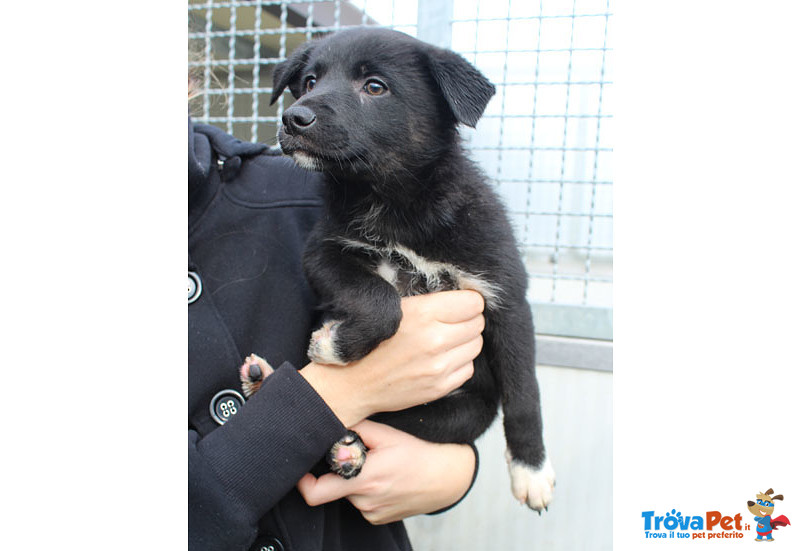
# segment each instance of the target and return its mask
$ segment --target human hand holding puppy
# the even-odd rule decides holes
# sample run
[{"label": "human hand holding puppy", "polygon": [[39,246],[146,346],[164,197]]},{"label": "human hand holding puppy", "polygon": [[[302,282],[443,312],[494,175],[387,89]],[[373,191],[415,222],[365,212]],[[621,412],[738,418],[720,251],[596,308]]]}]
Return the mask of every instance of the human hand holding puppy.
[{"label": "human hand holding puppy", "polygon": [[345,366],[334,366],[311,363],[300,372],[343,423],[357,432],[369,449],[369,459],[358,477],[347,479],[332,473],[316,478],[308,473],[297,484],[298,489],[308,504],[314,506],[346,497],[371,524],[383,524],[442,509],[458,501],[469,490],[475,467],[475,457],[469,445],[430,443],[386,425],[365,420],[374,413],[400,410],[437,399],[458,388],[472,376],[474,359],[482,349],[485,321],[483,316],[484,302],[480,294],[472,291],[450,291],[404,298],[401,302],[403,316],[397,332],[364,358]]},{"label": "human hand holding puppy", "polygon": [[[482,332],[485,326],[483,297],[478,292],[459,290],[403,298],[401,302],[402,318],[396,333],[363,358],[346,365],[326,365],[312,362],[299,371],[344,425],[358,432],[369,449],[369,464],[356,479],[347,480],[334,473],[317,479],[309,473],[299,481],[298,488],[308,503],[313,506],[345,497],[373,524],[383,524],[418,514],[433,512],[453,504],[466,493],[472,482],[476,459],[470,446],[463,444],[440,444],[426,441],[386,425],[365,420],[375,413],[401,410],[438,399],[463,385],[473,374],[473,361],[483,346]],[[242,365],[243,383],[252,368],[252,361],[259,365],[258,377],[267,377],[272,370],[265,361],[253,355]]]},{"label": "human hand holding puppy", "polygon": [[473,375],[472,361],[479,353],[483,344],[482,333],[485,323],[483,316],[484,301],[480,294],[473,291],[448,291],[439,293],[403,298],[401,302],[403,317],[397,332],[364,358],[344,366],[334,366],[311,363],[299,372],[324,400],[345,426],[351,427],[374,413],[399,410],[435,400],[458,388]]},{"label": "human hand holding puppy", "polygon": [[369,458],[358,477],[347,479],[332,473],[317,478],[309,473],[298,481],[297,488],[309,506],[316,506],[343,498],[348,499],[362,514],[367,521],[373,524],[383,524],[400,520],[416,515],[438,511],[458,501],[469,490],[475,467],[475,457],[471,447],[463,444],[441,444],[428,442],[386,425],[365,420],[353,427],[369,448]]}]

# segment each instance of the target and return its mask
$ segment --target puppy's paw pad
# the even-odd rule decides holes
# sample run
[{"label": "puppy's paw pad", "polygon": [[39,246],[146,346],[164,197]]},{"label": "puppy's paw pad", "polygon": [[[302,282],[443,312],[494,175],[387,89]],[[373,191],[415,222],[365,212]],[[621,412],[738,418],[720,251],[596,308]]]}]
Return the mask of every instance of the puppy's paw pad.
[{"label": "puppy's paw pad", "polygon": [[250,354],[239,368],[239,375],[245,397],[249,397],[257,391],[265,379],[274,372],[273,368],[262,358],[254,354]]},{"label": "puppy's paw pad", "polygon": [[348,431],[346,435],[332,446],[326,457],[328,463],[332,471],[346,479],[357,476],[360,472],[365,462],[367,449],[360,437],[353,431]]},{"label": "puppy's paw pad", "polygon": [[342,321],[330,320],[312,334],[308,351],[308,356],[312,361],[323,364],[345,365],[345,362],[340,357],[336,349],[336,340],[337,330]]},{"label": "puppy's paw pad", "polygon": [[547,509],[552,500],[555,483],[555,475],[554,470],[548,458],[546,458],[542,466],[538,469],[524,462],[514,459],[507,451],[506,456],[510,472],[512,493],[517,500],[540,513],[543,509]]}]

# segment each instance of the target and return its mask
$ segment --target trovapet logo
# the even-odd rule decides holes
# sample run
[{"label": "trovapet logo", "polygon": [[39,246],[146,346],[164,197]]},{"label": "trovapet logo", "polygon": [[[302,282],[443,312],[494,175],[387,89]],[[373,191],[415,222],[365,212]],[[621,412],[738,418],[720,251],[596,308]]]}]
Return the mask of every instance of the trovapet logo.
[{"label": "trovapet logo", "polygon": [[770,488],[765,492],[756,494],[756,502],[750,501],[747,502],[749,512],[754,515],[754,520],[756,524],[757,541],[769,541],[773,540],[772,532],[780,527],[790,525],[789,519],[783,515],[773,518],[772,516],[775,506],[775,501],[783,501],[784,497],[780,494],[773,496],[774,491]]},{"label": "trovapet logo", "polygon": [[783,515],[772,518],[776,501],[783,501],[783,495],[775,495],[771,488],[763,493],[756,493],[756,501],[747,501],[747,510],[753,517],[752,523],[740,513],[727,514],[717,510],[696,514],[685,514],[675,508],[663,515],[657,515],[655,511],[643,511],[641,515],[643,522],[644,535],[646,539],[700,539],[704,540],[719,539],[745,539],[745,532],[755,533],[755,542],[773,541],[773,532],[780,527],[790,526],[789,519]]},{"label": "trovapet logo", "polygon": [[641,516],[644,520],[645,538],[681,539],[744,538],[743,530],[749,530],[750,526],[743,523],[741,513],[730,516],[723,515],[720,511],[708,511],[701,515],[685,515],[673,508],[672,511],[662,516],[655,515],[655,511],[644,511]]}]

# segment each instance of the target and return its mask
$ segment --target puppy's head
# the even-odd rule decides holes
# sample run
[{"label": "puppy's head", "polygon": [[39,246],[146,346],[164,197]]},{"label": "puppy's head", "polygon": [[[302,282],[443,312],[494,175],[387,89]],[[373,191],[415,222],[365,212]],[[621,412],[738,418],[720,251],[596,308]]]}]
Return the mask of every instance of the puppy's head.
[{"label": "puppy's head", "polygon": [[285,111],[279,138],[283,151],[306,168],[382,181],[395,180],[414,170],[426,167],[454,143],[458,122],[474,127],[495,91],[494,86],[476,69],[461,57],[450,51],[437,48],[395,31],[362,27],[343,31],[303,45],[275,69],[271,103],[275,102],[287,86],[297,101]]}]

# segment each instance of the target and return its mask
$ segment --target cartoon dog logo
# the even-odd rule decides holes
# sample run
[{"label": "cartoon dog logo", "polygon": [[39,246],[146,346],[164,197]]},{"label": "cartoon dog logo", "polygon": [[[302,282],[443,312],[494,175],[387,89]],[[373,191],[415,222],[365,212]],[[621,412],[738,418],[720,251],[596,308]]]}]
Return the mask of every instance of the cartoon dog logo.
[{"label": "cartoon dog logo", "polygon": [[774,501],[781,500],[785,498],[780,494],[772,496],[774,490],[770,488],[764,493],[757,493],[757,502],[749,501],[747,503],[749,512],[756,516],[754,519],[757,523],[756,531],[758,535],[755,541],[774,541],[772,535],[772,531],[778,527],[790,525],[789,519],[782,515],[773,519],[771,516],[774,510]]}]

